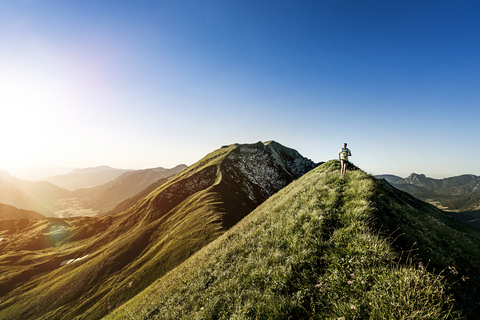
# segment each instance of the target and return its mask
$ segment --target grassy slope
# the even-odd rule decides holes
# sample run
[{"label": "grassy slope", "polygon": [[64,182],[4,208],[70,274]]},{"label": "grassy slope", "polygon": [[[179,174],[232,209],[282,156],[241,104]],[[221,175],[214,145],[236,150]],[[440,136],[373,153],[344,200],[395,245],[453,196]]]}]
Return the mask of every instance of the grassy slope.
[{"label": "grassy slope", "polygon": [[[216,180],[217,164],[232,148],[226,148],[211,153],[192,167],[181,173],[144,198],[128,211],[124,213],[97,219],[103,225],[108,226],[90,235],[62,243],[55,242],[41,250],[15,251],[19,257],[9,258],[13,251],[0,252],[1,260],[5,261],[5,265],[0,265],[0,269],[5,270],[12,269],[12,262],[20,278],[29,281],[17,287],[5,297],[0,305],[0,319],[72,319],[77,316],[81,319],[97,319],[142,290],[159,276],[163,275],[220,234],[222,226],[218,218],[210,216],[212,211],[216,216],[225,213],[211,208],[216,205],[215,196],[210,194],[208,184],[213,185]],[[30,243],[28,234],[34,232],[48,239],[50,227],[42,225],[35,228],[30,228],[24,241]],[[87,254],[90,255],[79,263],[73,263],[63,267],[59,267],[62,260],[81,257]],[[45,271],[32,261],[40,257],[53,265]],[[189,192],[185,184],[194,184],[200,192]],[[76,228],[66,228],[67,233],[77,232]],[[197,178],[207,185],[195,185]],[[18,264],[20,258],[26,262]]]},{"label": "grassy slope", "polygon": [[479,245],[480,235],[478,231],[449,217],[446,213],[419,201],[360,171],[349,172],[343,180],[338,173],[339,162],[331,161],[310,172],[274,195],[234,227],[110,315],[105,319],[324,319],[460,319],[458,310],[473,319],[480,309],[470,297],[477,297]]},{"label": "grassy slope", "polygon": [[[26,272],[25,283],[14,283],[14,290],[0,299],[0,319],[99,319],[137,294],[158,278],[162,276],[219,236],[258,205],[245,194],[240,192],[236,181],[223,176],[223,170],[227,166],[225,159],[231,152],[238,152],[238,145],[231,145],[215,151],[180,173],[139,201],[125,213],[92,220],[91,224],[98,223],[102,229],[89,235],[73,225],[74,219],[70,219],[70,226],[64,226],[65,236],[40,251],[26,251],[17,253],[22,256],[0,265],[0,271],[8,270],[12,261],[20,274]],[[39,258],[48,259],[51,264],[48,270],[41,269],[31,261]],[[38,226],[36,232],[44,237],[53,236],[49,226]],[[83,257],[88,254],[86,258],[63,267],[58,267],[63,260]],[[253,187],[252,195],[259,199],[265,195]],[[12,253],[0,251],[0,261]],[[264,148],[262,143],[250,146],[259,150]],[[18,259],[23,259],[27,264],[18,264]],[[71,239],[71,233],[78,235]],[[294,152],[285,147],[285,151]]]}]

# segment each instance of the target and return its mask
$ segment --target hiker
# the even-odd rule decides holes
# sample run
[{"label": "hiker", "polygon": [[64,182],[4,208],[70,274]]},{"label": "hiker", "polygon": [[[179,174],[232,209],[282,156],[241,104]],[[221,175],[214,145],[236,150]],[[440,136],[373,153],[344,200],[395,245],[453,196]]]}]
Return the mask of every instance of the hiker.
[{"label": "hiker", "polygon": [[348,156],[351,156],[351,152],[350,151],[347,147],[347,143],[343,143],[343,147],[339,152],[339,159],[341,162],[341,174],[343,177],[347,169],[348,161]]}]

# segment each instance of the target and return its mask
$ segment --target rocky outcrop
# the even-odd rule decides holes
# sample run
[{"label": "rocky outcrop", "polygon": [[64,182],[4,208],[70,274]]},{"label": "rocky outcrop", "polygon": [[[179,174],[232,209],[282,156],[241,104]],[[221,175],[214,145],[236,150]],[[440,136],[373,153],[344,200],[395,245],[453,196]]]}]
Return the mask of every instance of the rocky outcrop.
[{"label": "rocky outcrop", "polygon": [[315,167],[315,162],[303,157],[295,150],[286,148],[277,143],[264,144],[260,142],[256,144],[242,145],[230,152],[221,167],[227,186],[241,191],[253,202],[257,205],[264,201],[270,196],[284,187],[293,180],[301,176]]}]

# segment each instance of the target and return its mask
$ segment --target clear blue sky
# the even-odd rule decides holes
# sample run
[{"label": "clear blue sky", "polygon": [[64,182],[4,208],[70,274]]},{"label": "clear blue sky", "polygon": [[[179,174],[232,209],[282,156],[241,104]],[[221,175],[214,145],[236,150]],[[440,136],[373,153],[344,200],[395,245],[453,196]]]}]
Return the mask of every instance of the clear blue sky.
[{"label": "clear blue sky", "polygon": [[480,175],[480,2],[476,0],[447,1],[191,1],[3,0],[0,4],[0,126],[1,148],[0,169],[41,166],[85,167],[103,165],[124,168],[171,167],[181,163],[192,164],[208,153],[226,144],[275,140],[318,162],[336,158],[343,142],[348,142],[353,162],[369,173],[406,175],[415,172],[438,178],[468,173]]}]

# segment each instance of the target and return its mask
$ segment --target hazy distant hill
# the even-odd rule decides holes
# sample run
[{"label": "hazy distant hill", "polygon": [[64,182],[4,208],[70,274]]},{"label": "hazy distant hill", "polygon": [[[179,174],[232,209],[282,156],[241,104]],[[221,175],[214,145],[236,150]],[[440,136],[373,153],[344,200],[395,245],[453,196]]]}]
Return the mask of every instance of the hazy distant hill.
[{"label": "hazy distant hill", "polygon": [[112,181],[100,186],[92,188],[78,190],[73,193],[73,197],[77,198],[82,202],[83,207],[98,211],[98,215],[103,215],[113,210],[116,206],[130,198],[140,193],[145,189],[159,180],[176,174],[186,168],[186,165],[182,164],[170,169],[166,169],[161,167],[149,169],[130,171],[124,173]]},{"label": "hazy distant hill", "polygon": [[99,212],[97,216],[102,216],[115,214],[120,213],[127,210],[133,206],[142,198],[146,196],[153,191],[168,181],[168,178],[161,178],[153,183],[149,186],[140,192],[133,196],[125,200],[117,205],[109,211],[105,212]]},{"label": "hazy distant hill", "polygon": [[13,219],[45,219],[47,218],[43,215],[39,213],[34,211],[28,210],[19,209],[13,206],[0,203],[0,220]]},{"label": "hazy distant hill", "polygon": [[124,173],[125,173],[131,170],[117,169],[106,166],[99,166],[90,168],[76,169],[66,174],[49,177],[41,180],[46,181],[65,189],[72,191],[83,188],[91,188],[105,184],[117,178]]},{"label": "hazy distant hill", "polygon": [[69,191],[61,188],[45,181],[30,181],[16,178],[5,172],[0,172],[0,203],[11,205],[20,209],[28,210],[32,210],[47,216],[53,216],[55,211],[57,210],[56,203],[60,199],[69,197],[70,193]]},{"label": "hazy distant hill", "polygon": [[29,180],[38,181],[52,176],[61,175],[65,174],[75,169],[76,168],[70,167],[32,167],[28,168],[16,169],[5,170],[15,177],[20,178],[25,180]]},{"label": "hazy distant hill", "polygon": [[297,152],[274,142],[226,146],[209,154],[193,165],[182,171],[142,198],[132,207],[123,213],[96,218],[49,219],[41,223],[33,222],[15,227],[15,232],[5,230],[9,234],[0,236],[8,239],[5,246],[0,246],[0,291],[3,296],[0,305],[0,319],[97,319],[118,307],[223,233],[272,195],[294,180],[315,167],[314,163]]},{"label": "hazy distant hill", "polygon": [[22,209],[36,211],[46,216],[53,217],[92,216],[121,212],[120,207],[114,211],[115,207],[122,203],[125,211],[127,203],[134,205],[133,200],[127,202],[131,198],[138,200],[135,196],[153,184],[160,180],[175,174],[184,169],[186,165],[180,165],[170,169],[160,168],[127,171],[114,169],[108,167],[100,167],[74,170],[72,174],[61,176],[64,181],[73,183],[77,177],[81,177],[82,183],[94,181],[98,182],[105,178],[111,179],[116,176],[113,180],[100,186],[72,191],[64,189],[46,181],[30,181],[16,178],[5,172],[0,172],[0,202]]}]

